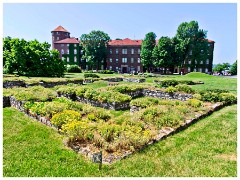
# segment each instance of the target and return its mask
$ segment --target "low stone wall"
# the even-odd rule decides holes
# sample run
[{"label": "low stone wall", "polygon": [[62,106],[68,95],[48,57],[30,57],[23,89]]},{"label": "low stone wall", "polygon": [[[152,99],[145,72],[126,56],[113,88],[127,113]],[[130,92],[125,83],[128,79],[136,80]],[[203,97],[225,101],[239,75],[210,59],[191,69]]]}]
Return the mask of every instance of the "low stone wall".
[{"label": "low stone wall", "polygon": [[118,82],[123,81],[123,78],[102,78],[102,80],[110,82]]},{"label": "low stone wall", "polygon": [[55,129],[57,129],[57,127],[51,123],[51,122],[48,118],[40,116],[41,115],[35,115],[31,114],[25,109],[24,108],[24,103],[26,102],[22,101],[19,101],[17,100],[12,96],[8,97],[4,97],[3,99],[5,99],[7,101],[8,98],[8,102],[5,103],[9,103],[8,106],[4,106],[6,107],[10,107],[10,106],[14,107],[20,111],[24,112],[27,115],[31,118],[35,119],[40,122],[46,125]]},{"label": "low stone wall", "polygon": [[3,88],[7,88],[20,87],[26,87],[26,85],[24,81],[4,81],[3,84]]},{"label": "low stone wall", "polygon": [[143,90],[138,90],[136,91],[124,93],[122,93],[130,96],[133,98],[139,97],[143,96]]},{"label": "low stone wall", "polygon": [[164,99],[173,99],[178,100],[185,101],[193,97],[193,95],[189,94],[172,93],[169,93],[157,90],[156,91],[145,89],[142,91],[144,96],[154,97]]},{"label": "low stone wall", "polygon": [[129,109],[130,107],[130,102],[121,103],[117,103],[113,102],[114,103],[100,102],[96,101],[87,99],[85,98],[76,96],[76,100],[83,103],[87,103],[93,105],[91,106],[106,108],[104,109],[118,110],[122,110]]},{"label": "low stone wall", "polygon": [[28,84],[23,81],[7,81],[3,82],[3,87],[6,88],[21,87],[25,87],[38,86],[38,85],[42,86],[46,88],[50,88],[58,85],[66,85],[70,83],[79,84],[83,85],[83,80],[75,80],[71,81],[67,81],[53,82],[42,82],[32,83]]},{"label": "low stone wall", "polygon": [[142,83],[145,82],[146,79],[141,78],[143,79],[141,79],[129,78],[123,78],[123,81],[130,82],[138,83]]}]

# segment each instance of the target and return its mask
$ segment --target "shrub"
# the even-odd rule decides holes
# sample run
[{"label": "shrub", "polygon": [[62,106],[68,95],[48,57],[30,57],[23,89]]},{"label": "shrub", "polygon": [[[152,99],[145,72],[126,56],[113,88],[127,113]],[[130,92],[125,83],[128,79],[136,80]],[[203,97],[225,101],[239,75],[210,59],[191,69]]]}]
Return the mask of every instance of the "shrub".
[{"label": "shrub", "polygon": [[181,83],[180,84],[193,85],[195,85],[195,82],[188,80],[181,80],[177,82]]},{"label": "shrub", "polygon": [[173,93],[177,91],[177,88],[173,87],[174,86],[170,86],[166,88],[165,91],[165,92],[169,93]]},{"label": "shrub", "polygon": [[54,90],[42,87],[43,86],[32,86],[34,87],[26,88],[14,88],[13,91],[13,95],[17,100],[22,101],[46,101],[51,100],[57,97],[57,93]]},{"label": "shrub", "polygon": [[219,96],[220,101],[225,103],[228,104],[236,103],[237,99],[235,95],[232,93],[220,93]]},{"label": "shrub", "polygon": [[96,124],[94,123],[92,123],[87,120],[82,120],[80,121],[73,121],[66,123],[68,124],[63,124],[62,127],[61,131],[65,133],[69,136],[71,142],[72,141],[85,142],[89,141],[91,142],[94,138],[94,133],[96,128]]},{"label": "shrub", "polygon": [[51,121],[51,123],[55,125],[60,128],[61,128],[63,124],[65,124],[75,121],[80,121],[81,117],[80,113],[72,110],[64,110],[63,112],[55,114],[52,118]]},{"label": "shrub", "polygon": [[166,87],[173,86],[173,87],[179,84],[180,83],[176,80],[172,79],[173,80],[166,80],[160,81],[160,86],[162,87]]},{"label": "shrub", "polygon": [[70,73],[81,73],[81,68],[77,65],[68,65],[67,68],[67,72]]},{"label": "shrub", "polygon": [[197,99],[188,99],[187,102],[187,104],[191,106],[196,108],[202,106],[203,104],[203,102]]},{"label": "shrub", "polygon": [[147,97],[143,97],[145,98],[139,98],[135,99],[130,102],[130,106],[135,106],[143,108],[145,108],[152,105],[156,105],[158,104],[160,100],[155,98]]},{"label": "shrub", "polygon": [[180,84],[176,86],[177,91],[188,93],[194,93],[195,91],[189,86],[184,84]]},{"label": "shrub", "polygon": [[84,78],[91,78],[89,77],[94,78],[100,78],[97,74],[89,73],[84,73]]},{"label": "shrub", "polygon": [[201,100],[202,98],[201,94],[197,94],[199,93],[193,95],[194,100],[195,99]]}]

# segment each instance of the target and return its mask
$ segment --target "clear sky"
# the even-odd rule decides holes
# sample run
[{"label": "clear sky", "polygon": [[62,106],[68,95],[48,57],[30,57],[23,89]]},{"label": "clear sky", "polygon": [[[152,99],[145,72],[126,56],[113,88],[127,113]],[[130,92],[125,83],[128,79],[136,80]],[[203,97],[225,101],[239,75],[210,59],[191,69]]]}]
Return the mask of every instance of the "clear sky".
[{"label": "clear sky", "polygon": [[113,39],[120,38],[143,39],[146,33],[150,32],[154,32],[158,38],[165,36],[173,37],[176,33],[178,26],[183,22],[188,22],[192,20],[198,21],[200,29],[207,30],[207,38],[215,41],[214,59],[213,64],[227,62],[234,63],[237,58],[237,3],[202,3],[198,4],[194,3],[160,3],[150,4],[136,3],[132,4],[126,3],[121,4],[111,3],[103,3],[99,4],[93,3],[89,4],[77,3],[71,3],[67,4],[59,3],[36,3],[32,4],[28,3],[21,4],[11,3],[12,4],[3,3],[3,37],[9,36],[31,40],[36,39],[42,42],[46,41],[51,43],[51,31],[61,25],[70,32],[72,37],[80,37],[83,33],[88,33],[93,30],[101,30],[108,34]]}]

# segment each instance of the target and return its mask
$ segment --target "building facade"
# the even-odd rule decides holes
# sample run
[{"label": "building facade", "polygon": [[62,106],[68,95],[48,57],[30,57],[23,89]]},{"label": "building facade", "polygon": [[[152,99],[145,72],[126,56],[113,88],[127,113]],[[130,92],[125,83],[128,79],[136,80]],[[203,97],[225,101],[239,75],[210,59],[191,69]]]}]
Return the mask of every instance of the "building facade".
[{"label": "building facade", "polygon": [[75,65],[79,65],[80,67],[80,55],[81,57],[80,51],[79,42],[78,38],[70,37],[70,32],[69,32],[64,28],[61,26],[59,26],[52,31],[51,30],[52,36],[52,47],[53,49],[57,49],[59,52],[59,56],[66,64]]},{"label": "building facade", "polygon": [[[107,49],[108,53],[105,65],[101,67],[103,68],[121,73],[126,73],[143,72],[143,67],[141,63],[140,53],[141,49],[142,40],[132,40],[128,38],[124,38],[126,39],[111,40],[108,42]],[[86,60],[82,59],[81,58],[83,52],[80,47],[78,38],[70,37],[70,33],[66,29],[61,26],[59,26],[51,32],[52,34],[52,48],[58,50],[60,54],[60,58],[67,64],[74,65],[72,64],[79,65],[83,70],[88,68]],[[190,72],[194,72],[211,73],[212,71],[213,58],[214,46],[214,41],[206,39],[208,43],[209,50],[208,51],[207,59],[200,61],[194,60],[191,56],[191,50],[190,50],[188,58],[185,62],[184,60],[182,67],[176,66],[171,71],[168,67],[165,71],[165,69],[160,67],[156,68],[159,73],[166,72],[170,74],[174,73],[178,74],[182,73],[185,74]]]},{"label": "building facade", "polygon": [[174,73],[180,73],[182,72],[184,74],[191,72],[197,72],[208,73],[212,73],[213,60],[214,44],[215,42],[211,40],[207,39],[206,40],[208,43],[208,47],[207,58],[204,60],[199,61],[199,60],[194,59],[191,57],[192,53],[192,52],[190,49],[188,59],[183,62],[183,64],[182,68],[175,66],[174,71]]},{"label": "building facade", "polygon": [[107,48],[108,54],[106,64],[107,62],[107,69],[123,73],[137,72],[141,72],[143,71],[143,67],[140,60],[140,53],[142,40],[132,40],[128,38],[121,40],[110,40],[107,46]]}]

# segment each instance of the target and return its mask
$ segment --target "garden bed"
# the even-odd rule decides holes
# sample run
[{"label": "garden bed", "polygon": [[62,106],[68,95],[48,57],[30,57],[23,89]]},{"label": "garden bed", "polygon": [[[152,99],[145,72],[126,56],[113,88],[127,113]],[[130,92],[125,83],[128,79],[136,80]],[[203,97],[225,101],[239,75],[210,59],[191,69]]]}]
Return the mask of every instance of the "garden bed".
[{"label": "garden bed", "polygon": [[[104,163],[112,163],[146,147],[147,146],[187,127],[191,124],[217,110],[225,105],[236,103],[236,97],[230,93],[221,90],[203,91],[197,94],[193,94],[187,99],[181,98],[178,100],[151,97],[145,97],[133,99],[125,93],[143,93],[146,89],[142,86],[125,86],[121,85],[117,86],[94,89],[85,86],[69,85],[67,86],[59,86],[52,89],[43,88],[42,86],[27,88],[4,89],[4,101],[5,106],[13,106],[41,122],[51,127],[56,128],[62,133],[68,137],[67,145],[77,152],[81,153],[92,159],[93,154],[102,150]],[[129,104],[136,109],[129,112],[125,112],[120,115],[115,116],[108,110],[101,108],[94,107],[89,104],[115,110],[120,107],[120,109],[129,108]],[[177,90],[186,91],[192,91],[188,87],[182,86],[177,86],[176,89],[166,88],[167,93]],[[148,89],[149,92],[154,92],[159,93],[158,89]],[[71,99],[69,99],[56,96],[65,96]],[[77,101],[69,100],[72,99]]]}]

